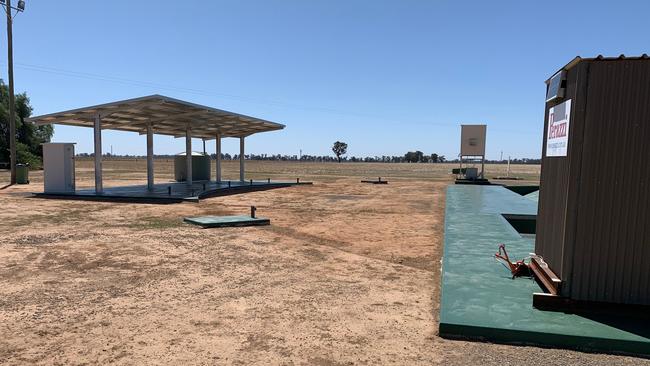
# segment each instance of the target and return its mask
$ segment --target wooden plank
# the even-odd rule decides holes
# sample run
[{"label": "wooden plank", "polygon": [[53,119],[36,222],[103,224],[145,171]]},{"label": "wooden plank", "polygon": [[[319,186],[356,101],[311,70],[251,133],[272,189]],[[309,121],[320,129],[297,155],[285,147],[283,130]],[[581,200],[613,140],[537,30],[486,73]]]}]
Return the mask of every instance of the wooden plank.
[{"label": "wooden plank", "polygon": [[549,293],[553,295],[557,295],[562,281],[555,273],[547,267],[542,266],[539,262],[537,258],[533,257],[530,262],[530,267],[536,279],[540,281],[541,283]]}]

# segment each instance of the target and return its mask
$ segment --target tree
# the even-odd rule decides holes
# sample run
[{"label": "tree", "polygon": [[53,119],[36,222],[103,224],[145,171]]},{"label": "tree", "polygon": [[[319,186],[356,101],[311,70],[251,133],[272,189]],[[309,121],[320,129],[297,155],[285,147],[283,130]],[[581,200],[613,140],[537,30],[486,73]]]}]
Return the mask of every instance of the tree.
[{"label": "tree", "polygon": [[[15,102],[16,118],[16,151],[17,163],[27,163],[34,167],[40,167],[42,155],[42,143],[49,142],[53,134],[53,129],[52,125],[35,126],[34,124],[23,122],[32,114],[32,108],[26,93],[16,94]],[[10,160],[9,151],[9,92],[8,87],[1,78],[0,81],[0,162],[7,162]]]},{"label": "tree", "polygon": [[341,156],[346,154],[347,152],[348,145],[344,142],[336,141],[333,145],[332,150],[336,156],[338,160],[339,164],[341,161]]},{"label": "tree", "polygon": [[439,162],[439,157],[437,153],[432,153],[431,156],[431,161],[432,163],[436,163]]},{"label": "tree", "polygon": [[423,152],[419,151],[411,152],[410,151],[406,153],[404,157],[406,162],[412,163],[423,162],[424,160],[424,156]]}]

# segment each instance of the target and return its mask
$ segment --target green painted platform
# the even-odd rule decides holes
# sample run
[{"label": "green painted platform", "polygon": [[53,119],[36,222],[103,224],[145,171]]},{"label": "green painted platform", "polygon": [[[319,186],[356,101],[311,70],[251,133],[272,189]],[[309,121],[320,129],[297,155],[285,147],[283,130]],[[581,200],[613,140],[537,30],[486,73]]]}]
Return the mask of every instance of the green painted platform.
[{"label": "green painted platform", "polygon": [[539,190],[536,191],[528,194],[527,194],[523,197],[525,197],[532,200],[536,202],[538,202],[539,198]]},{"label": "green painted platform", "polygon": [[269,180],[227,181],[216,182],[212,181],[195,181],[191,186],[184,182],[171,182],[154,184],[154,190],[148,190],[147,185],[140,185],[109,187],[104,187],[104,193],[97,193],[92,189],[80,189],[73,192],[59,193],[34,193],[35,197],[56,199],[82,200],[116,202],[168,204],[186,202],[197,202],[201,199],[266,190],[302,185],[311,185],[311,182],[289,181],[273,181]]},{"label": "green painted platform", "polygon": [[532,306],[532,293],[542,291],[535,281],[525,278],[511,279],[509,272],[492,258],[500,243],[505,243],[512,260],[521,259],[534,250],[534,239],[522,237],[508,223],[501,214],[537,214],[537,200],[526,197],[499,186],[451,185],[447,189],[445,224],[445,241],[441,293],[440,321],[439,334],[444,337],[484,340],[500,343],[528,344],[600,352],[633,354],[650,357],[650,321],[646,320],[598,315],[579,315],[536,310]]},{"label": "green painted platform", "polygon": [[249,216],[242,215],[240,216],[212,216],[194,217],[184,218],[184,221],[193,224],[198,225],[204,228],[229,227],[256,226],[270,225],[270,219],[261,217],[253,218]]}]

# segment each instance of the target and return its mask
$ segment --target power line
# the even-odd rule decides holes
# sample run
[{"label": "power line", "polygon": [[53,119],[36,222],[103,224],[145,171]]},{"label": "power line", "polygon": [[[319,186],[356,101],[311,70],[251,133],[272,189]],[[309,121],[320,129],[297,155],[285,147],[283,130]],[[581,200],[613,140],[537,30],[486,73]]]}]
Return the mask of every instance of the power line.
[{"label": "power line", "polygon": [[[210,97],[218,97],[241,101],[253,104],[272,106],[277,108],[311,110],[315,110],[328,113],[340,115],[361,117],[384,121],[398,125],[402,122],[394,119],[381,116],[351,111],[345,111],[327,107],[311,106],[260,98],[250,97],[219,92],[146,81],[132,79],[85,72],[75,71],[46,66],[23,63],[14,63],[15,67],[26,70],[56,75],[73,77],[77,78],[114,83],[147,88],[151,88],[155,90],[164,90]],[[446,127],[457,127],[460,123],[436,123],[425,121],[417,121],[409,120],[410,124]],[[510,129],[504,130],[492,128],[491,131],[500,131],[517,134],[526,134],[528,135],[537,134],[537,132],[525,131],[519,131]],[[0,64],[7,64],[0,61]]]},{"label": "power line", "polygon": [[20,63],[15,63],[16,67],[21,69],[63,76],[68,76],[85,79],[115,83],[134,86],[143,87],[173,91],[204,96],[228,98],[257,104],[261,104],[279,107],[285,107],[314,110],[318,110],[326,112],[344,115],[353,115],[376,119],[382,119],[389,120],[384,117],[356,112],[344,111],[327,107],[301,105],[293,103],[288,103],[274,100],[250,97],[219,92],[184,87],[152,82],[91,73],[68,70],[39,65]]},{"label": "power line", "polygon": [[[386,121],[393,123],[399,123],[399,121],[381,116],[355,112],[345,111],[327,107],[314,106],[310,106],[259,98],[249,97],[219,92],[183,87],[159,83],[131,79],[84,72],[75,71],[39,65],[20,63],[15,63],[16,68],[56,75],[74,77],[78,78],[98,81],[109,82],[140,87],[151,88],[158,90],[165,90],[211,97],[219,97],[242,101],[254,104],[271,106],[281,108],[290,108],[308,110],[313,110],[340,115],[354,116]],[[456,126],[456,124],[432,123],[418,123],[421,124],[444,126]]]}]

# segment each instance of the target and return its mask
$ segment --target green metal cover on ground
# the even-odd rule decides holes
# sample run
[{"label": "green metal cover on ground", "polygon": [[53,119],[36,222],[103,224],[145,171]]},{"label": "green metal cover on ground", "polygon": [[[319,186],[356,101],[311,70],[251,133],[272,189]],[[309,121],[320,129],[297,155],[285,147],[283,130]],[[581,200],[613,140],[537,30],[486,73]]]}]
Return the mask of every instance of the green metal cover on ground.
[{"label": "green metal cover on ground", "polygon": [[184,221],[193,224],[198,225],[204,228],[227,227],[256,226],[269,225],[271,221],[267,218],[253,218],[249,216],[242,215],[240,216],[209,216],[185,218]]},{"label": "green metal cover on ground", "polygon": [[535,215],[537,211],[537,201],[498,186],[450,185],[447,190],[445,222],[445,241],[441,293],[440,322],[440,335],[444,337],[478,339],[504,343],[529,344],[594,351],[636,354],[650,357],[650,321],[620,317],[597,315],[579,315],[537,310],[532,307],[532,293],[543,292],[535,281],[525,278],[511,279],[510,272],[492,258],[500,243],[505,243],[512,261],[523,258],[534,250],[534,238],[521,237],[501,214]]}]

